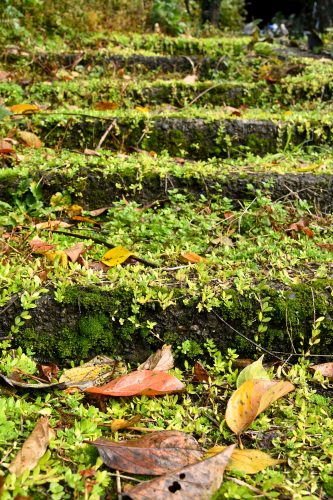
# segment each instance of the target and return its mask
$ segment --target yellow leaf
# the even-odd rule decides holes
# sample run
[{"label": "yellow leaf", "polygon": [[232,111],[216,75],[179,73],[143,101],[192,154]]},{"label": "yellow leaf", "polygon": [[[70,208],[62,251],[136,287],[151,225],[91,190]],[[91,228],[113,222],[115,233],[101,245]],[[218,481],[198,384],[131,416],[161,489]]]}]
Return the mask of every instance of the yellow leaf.
[{"label": "yellow leaf", "polygon": [[232,395],[228,402],[225,416],[226,422],[230,429],[237,434],[240,434],[249,427],[259,413],[263,411],[273,402],[294,389],[294,385],[287,381],[278,381],[259,379],[251,379],[244,382]]},{"label": "yellow leaf", "polygon": [[37,228],[38,229],[50,229],[50,230],[54,229],[63,228],[67,228],[72,227],[72,224],[69,224],[63,221],[57,220],[50,220],[50,221],[38,223],[33,226]]},{"label": "yellow leaf", "polygon": [[74,204],[67,208],[67,215],[71,218],[75,216],[82,215],[83,209],[83,207],[79,205],[75,204]]},{"label": "yellow leaf", "polygon": [[101,260],[102,263],[110,267],[113,267],[126,261],[130,255],[134,255],[132,254],[134,253],[121,246],[118,246],[114,248],[105,253],[105,254]]},{"label": "yellow leaf", "polygon": [[[263,470],[267,467],[277,465],[286,462],[283,460],[275,459],[271,457],[267,454],[259,450],[251,449],[252,450],[242,449],[235,449],[232,454],[231,458],[228,464],[227,469],[239,471],[246,474],[254,474]],[[209,457],[214,455],[223,451],[227,447],[221,446],[216,446],[207,451],[206,456]]]},{"label": "yellow leaf", "polygon": [[34,133],[26,131],[22,131],[18,130],[17,133],[20,138],[27,146],[37,148],[41,148],[43,145],[43,143]]},{"label": "yellow leaf", "polygon": [[16,104],[18,105],[14,105],[9,108],[13,113],[22,114],[27,114],[34,113],[40,110],[40,109],[38,106],[30,104]]},{"label": "yellow leaf", "polygon": [[146,113],[150,112],[150,108],[147,106],[135,106],[135,110],[139,112]]},{"label": "yellow leaf", "polygon": [[56,261],[58,261],[61,266],[66,268],[68,264],[68,258],[65,252],[61,250],[54,251],[50,250],[50,251],[45,252],[45,255],[48,260],[53,263]]},{"label": "yellow leaf", "polygon": [[122,419],[116,419],[112,420],[110,427],[112,432],[116,432],[116,431],[130,427],[137,423],[141,421],[141,417],[140,415],[136,415],[134,416],[128,420]]}]

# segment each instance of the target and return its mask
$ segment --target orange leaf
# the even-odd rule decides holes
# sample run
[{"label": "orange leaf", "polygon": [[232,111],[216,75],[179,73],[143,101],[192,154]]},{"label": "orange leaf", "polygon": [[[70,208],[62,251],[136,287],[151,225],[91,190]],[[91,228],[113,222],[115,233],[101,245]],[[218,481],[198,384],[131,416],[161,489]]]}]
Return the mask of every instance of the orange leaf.
[{"label": "orange leaf", "polygon": [[186,253],[182,253],[181,256],[184,260],[191,263],[206,262],[207,262],[207,259],[196,254],[197,253],[191,252],[184,252]]},{"label": "orange leaf", "polygon": [[7,142],[5,138],[4,140],[0,140],[0,154],[4,155],[8,155],[13,153],[14,151],[12,144],[8,141]]},{"label": "orange leaf", "polygon": [[120,377],[101,387],[91,387],[84,392],[88,392],[112,396],[124,396],[147,395],[151,396],[169,394],[167,393],[179,392],[183,391],[185,388],[184,384],[175,377],[165,372],[150,370],[139,370]]},{"label": "orange leaf", "polygon": [[244,382],[232,395],[228,402],[225,416],[226,422],[230,429],[237,434],[240,434],[250,426],[258,414],[265,410],[270,404],[294,389],[294,385],[287,381],[277,381],[262,379],[251,379]]},{"label": "orange leaf", "polygon": [[119,108],[119,104],[115,102],[102,101],[95,103],[95,109],[98,110],[115,110]]},{"label": "orange leaf", "polygon": [[9,108],[13,113],[20,114],[27,114],[34,113],[40,110],[40,109],[38,106],[30,104],[16,104],[18,105],[14,105]]}]

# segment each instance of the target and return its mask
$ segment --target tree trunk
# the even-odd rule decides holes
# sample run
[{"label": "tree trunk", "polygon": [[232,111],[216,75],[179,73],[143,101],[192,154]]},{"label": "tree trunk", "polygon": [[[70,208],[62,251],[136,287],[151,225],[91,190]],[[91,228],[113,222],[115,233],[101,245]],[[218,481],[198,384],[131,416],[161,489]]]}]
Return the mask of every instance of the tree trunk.
[{"label": "tree trunk", "polygon": [[201,10],[201,22],[203,26],[206,22],[208,22],[216,26],[218,26],[220,16],[220,12],[221,0],[201,0],[200,4]]}]

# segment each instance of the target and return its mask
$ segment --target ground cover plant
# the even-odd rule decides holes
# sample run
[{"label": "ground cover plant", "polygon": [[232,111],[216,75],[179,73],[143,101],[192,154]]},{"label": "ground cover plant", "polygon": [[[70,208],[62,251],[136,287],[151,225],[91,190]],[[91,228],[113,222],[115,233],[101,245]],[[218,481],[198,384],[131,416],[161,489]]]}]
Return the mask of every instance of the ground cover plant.
[{"label": "ground cover plant", "polygon": [[[103,498],[236,498],[328,499],[333,496],[332,467],[332,221],[332,63],[329,53],[329,34],[324,37],[323,55],[306,52],[304,39],[291,46],[288,36],[270,42],[263,36],[170,36],[158,32],[188,29],[187,9],[171,2],[168,12],[160,8],[167,2],[153,2],[156,34],[110,33],[110,23],[121,28],[122,2],[118,2],[112,22],[104,16],[99,2],[79,3],[76,28],[66,14],[61,20],[51,4],[39,21],[40,34],[36,34],[36,2],[28,2],[18,21],[22,41],[13,47],[12,22],[7,30],[0,66],[0,450],[0,498],[98,499]],[[224,2],[226,16],[235,9],[237,2]],[[145,13],[139,1],[135,12],[141,23]],[[17,13],[23,7],[13,1]]]}]

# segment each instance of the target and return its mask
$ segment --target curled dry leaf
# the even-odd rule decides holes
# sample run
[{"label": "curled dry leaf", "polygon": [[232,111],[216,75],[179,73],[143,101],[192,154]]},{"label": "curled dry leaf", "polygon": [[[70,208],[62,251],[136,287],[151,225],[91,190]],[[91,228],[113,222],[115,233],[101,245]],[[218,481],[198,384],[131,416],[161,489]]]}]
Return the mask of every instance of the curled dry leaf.
[{"label": "curled dry leaf", "polygon": [[40,148],[43,146],[43,142],[39,139],[37,135],[31,132],[17,130],[17,134],[20,138],[26,145],[26,146],[36,148]]},{"label": "curled dry leaf", "polygon": [[103,461],[107,466],[115,469],[136,474],[159,475],[166,473],[187,465],[195,463],[201,458],[203,454],[197,441],[191,436],[180,431],[158,431],[145,436],[139,439],[128,441],[116,442],[100,438],[89,443],[97,447]]},{"label": "curled dry leaf", "polygon": [[324,363],[316,365],[311,366],[310,369],[316,371],[320,372],[322,375],[330,379],[333,379],[333,362],[327,362],[329,363]]},{"label": "curled dry leaf", "polygon": [[[277,465],[286,462],[283,460],[275,459],[271,457],[266,453],[259,450],[251,449],[239,449],[235,448],[233,452],[230,460],[227,466],[227,469],[239,471],[246,474],[254,474],[259,472],[270,466]],[[206,456],[211,456],[224,451],[226,447],[222,446],[216,446],[207,451]]]},{"label": "curled dry leaf", "polygon": [[170,393],[179,392],[183,391],[185,388],[184,384],[175,377],[165,372],[161,372],[153,370],[138,370],[113,380],[107,384],[97,388],[95,387],[89,388],[84,392],[88,392],[112,396],[125,396],[146,395],[150,396],[163,395]]},{"label": "curled dry leaf", "polygon": [[49,417],[44,417],[38,421],[35,427],[30,435],[23,445],[21,449],[8,467],[9,471],[17,476],[22,475],[25,471],[33,469],[37,464],[39,460],[44,454],[50,439],[54,437],[55,433],[49,426]]},{"label": "curled dry leaf", "polygon": [[57,220],[50,220],[50,221],[38,223],[33,227],[36,227],[38,229],[51,229],[49,230],[56,229],[56,230],[59,228],[67,228],[72,227],[72,224],[67,223],[63,221]]},{"label": "curled dry leaf", "polygon": [[209,500],[222,484],[224,471],[229,461],[235,447],[235,445],[231,445],[222,452],[208,459],[183,468],[147,482],[144,482],[126,492],[126,498],[133,500],[149,500],[153,499],[164,500],[183,500],[187,499],[196,500]]},{"label": "curled dry leaf", "polygon": [[236,434],[240,434],[247,429],[258,415],[267,408],[270,404],[294,389],[294,385],[287,381],[262,380],[260,379],[252,379],[244,382],[232,395],[228,402],[225,416],[226,422],[230,429]]},{"label": "curled dry leaf", "polygon": [[80,366],[65,370],[59,380],[60,383],[65,383],[67,387],[77,387],[83,390],[89,387],[96,386],[103,384],[107,381],[126,372],[126,366],[122,363],[106,356],[100,355],[92,359],[86,363]]},{"label": "curled dry leaf", "polygon": [[5,155],[9,155],[13,153],[14,153],[13,144],[5,139],[2,140],[0,140],[0,154]]},{"label": "curled dry leaf", "polygon": [[138,370],[147,370],[164,371],[168,371],[174,367],[174,361],[170,345],[163,345],[162,348],[158,350],[154,353],[143,363],[138,367]]},{"label": "curled dry leaf", "polygon": [[69,248],[64,250],[64,251],[70,260],[74,263],[79,259],[79,257],[85,253],[85,248],[83,243],[81,242],[78,243]]},{"label": "curled dry leaf", "polygon": [[204,366],[199,362],[196,362],[194,366],[194,374],[192,380],[194,382],[208,382],[210,378],[210,376],[208,372]]},{"label": "curled dry leaf", "polygon": [[113,433],[118,431],[122,429],[125,429],[132,426],[137,423],[139,423],[141,419],[141,415],[136,415],[134,416],[128,420],[124,419],[113,419],[110,425],[111,430]]}]

